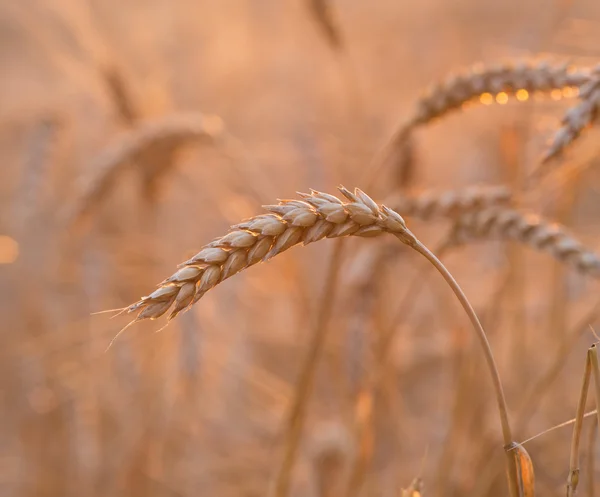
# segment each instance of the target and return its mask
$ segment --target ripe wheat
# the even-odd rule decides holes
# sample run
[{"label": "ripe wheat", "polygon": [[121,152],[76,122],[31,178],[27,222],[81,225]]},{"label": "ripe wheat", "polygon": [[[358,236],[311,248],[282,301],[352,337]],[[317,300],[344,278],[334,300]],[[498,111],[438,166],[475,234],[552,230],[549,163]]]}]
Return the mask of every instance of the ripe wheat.
[{"label": "ripe wheat", "polygon": [[550,146],[543,159],[544,163],[545,162],[559,155],[578,138],[585,128],[591,125],[597,120],[600,107],[600,67],[596,67],[593,72],[593,77],[582,86],[579,93],[580,100],[578,104],[568,110],[562,121],[563,126],[556,133]]},{"label": "ripe wheat", "polygon": [[340,186],[340,192],[349,202],[343,202],[329,194],[313,191],[309,194],[299,194],[304,200],[283,200],[277,205],[264,206],[269,214],[259,215],[232,227],[229,233],[205,246],[201,251],[189,260],[180,265],[180,270],[162,282],[156,291],[127,308],[128,312],[140,311],[135,321],[158,318],[173,306],[169,319],[195,303],[208,291],[229,277],[261,261],[266,261],[299,243],[308,244],[324,238],[334,238],[348,236],[372,237],[387,232],[392,233],[409,245],[416,241],[401,216],[384,205],[380,206],[358,188],[353,193]]},{"label": "ripe wheat", "polygon": [[[523,61],[518,63],[507,63],[486,67],[479,64],[464,73],[453,75],[431,87],[419,100],[412,116],[398,126],[384,149],[381,153],[386,156],[401,148],[414,130],[454,110],[460,109],[466,104],[477,99],[490,104],[495,100],[502,102],[510,95],[515,95],[521,100],[527,100],[531,93],[544,93],[559,89],[565,94],[577,95],[578,91],[572,90],[590,82],[590,74],[588,70],[572,68],[565,64],[553,66],[546,61],[536,62]],[[500,100],[500,94],[504,94],[504,100]]]},{"label": "ripe wheat", "polygon": [[493,208],[484,210],[465,214],[456,221],[450,236],[450,243],[455,244],[463,244],[479,239],[504,239],[518,241],[535,249],[548,252],[559,261],[576,268],[583,273],[595,277],[600,277],[600,256],[585,247],[571,235],[560,225],[542,220],[538,215],[526,214],[511,209]]}]

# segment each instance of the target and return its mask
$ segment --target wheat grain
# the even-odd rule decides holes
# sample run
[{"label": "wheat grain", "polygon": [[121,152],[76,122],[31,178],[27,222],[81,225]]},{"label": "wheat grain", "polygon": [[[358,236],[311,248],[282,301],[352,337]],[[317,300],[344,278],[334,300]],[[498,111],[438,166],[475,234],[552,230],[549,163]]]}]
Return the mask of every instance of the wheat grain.
[{"label": "wheat grain", "polygon": [[132,163],[142,159],[147,154],[151,155],[156,150],[172,149],[193,140],[214,140],[222,133],[223,127],[221,119],[215,116],[206,116],[199,114],[180,114],[141,124],[135,129],[123,135],[106,147],[89,167],[92,175],[86,179],[80,190],[78,197],[73,203],[73,207],[67,216],[69,223],[75,222],[87,214],[91,208],[99,202],[109,189],[122,171]]},{"label": "wheat grain", "polygon": [[269,213],[251,218],[233,227],[225,236],[218,238],[203,248],[194,257],[180,265],[180,270],[162,282],[156,291],[127,308],[128,312],[140,311],[135,321],[159,318],[173,305],[169,320],[196,302],[208,291],[229,277],[261,261],[266,261],[299,243],[308,244],[326,238],[353,236],[372,237],[388,232],[394,234],[407,244],[412,244],[416,240],[405,224],[401,216],[384,205],[380,206],[358,188],[353,193],[340,186],[340,191],[348,201],[344,202],[329,194],[313,191],[309,194],[299,194],[304,200],[283,200],[277,205],[269,205],[264,207]]},{"label": "wheat grain", "polygon": [[600,106],[600,66],[594,69],[592,78],[590,79],[580,88],[579,95],[580,100],[578,104],[568,110],[562,121],[562,126],[555,135],[551,144],[543,158],[543,162],[546,162],[553,158],[558,156],[579,137],[585,128],[593,124],[598,118]]},{"label": "wheat grain", "polygon": [[406,195],[401,193],[393,195],[386,199],[385,204],[403,216],[410,216],[425,220],[436,218],[455,218],[468,212],[482,210],[493,206],[506,205],[512,200],[513,194],[510,188],[503,186],[473,186],[457,190],[440,191],[430,190],[418,193]]},{"label": "wheat grain", "polygon": [[496,238],[517,241],[538,250],[546,251],[558,260],[577,269],[582,273],[596,277],[600,277],[600,256],[585,247],[578,241],[561,225],[545,221],[536,215],[522,213],[515,210],[503,208],[492,208],[465,214],[456,221],[450,236],[450,244],[462,244],[479,239],[489,239]]}]

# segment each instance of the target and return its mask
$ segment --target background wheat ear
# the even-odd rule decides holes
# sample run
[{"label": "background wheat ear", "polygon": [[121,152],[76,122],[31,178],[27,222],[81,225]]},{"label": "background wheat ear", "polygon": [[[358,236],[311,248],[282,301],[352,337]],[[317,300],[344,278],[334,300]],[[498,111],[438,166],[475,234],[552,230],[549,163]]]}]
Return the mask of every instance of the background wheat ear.
[{"label": "background wheat ear", "polygon": [[[121,135],[96,156],[93,162],[89,167],[90,175],[84,178],[77,197],[72,203],[65,217],[67,224],[76,224],[86,217],[95,206],[105,197],[124,170],[139,161],[158,153],[162,156],[186,143],[201,140],[216,141],[223,131],[223,122],[216,116],[206,116],[199,114],[180,114],[140,124],[135,128]],[[161,166],[153,161],[148,165],[155,168]],[[155,176],[156,172],[152,170],[149,177]]]},{"label": "background wheat ear", "polygon": [[561,96],[577,96],[580,86],[587,90],[588,85],[593,79],[589,70],[572,67],[567,64],[552,64],[547,61],[524,61],[500,63],[488,66],[477,64],[465,71],[451,75],[427,89],[417,101],[415,109],[409,117],[396,126],[389,141],[379,152],[375,161],[376,169],[383,167],[392,155],[403,148],[415,130],[443,117],[452,112],[464,108],[466,104],[478,102],[487,105],[497,102],[503,104],[507,102],[509,97],[516,97],[516,101],[526,101],[534,94],[547,94],[559,90]]},{"label": "background wheat ear", "polygon": [[589,276],[596,278],[600,277],[600,256],[580,243],[566,228],[556,223],[549,222],[534,214],[521,212],[506,208],[491,208],[465,214],[457,219],[449,236],[451,245],[459,245],[480,240],[513,240],[531,247],[535,250],[545,251],[561,262],[570,266]]}]

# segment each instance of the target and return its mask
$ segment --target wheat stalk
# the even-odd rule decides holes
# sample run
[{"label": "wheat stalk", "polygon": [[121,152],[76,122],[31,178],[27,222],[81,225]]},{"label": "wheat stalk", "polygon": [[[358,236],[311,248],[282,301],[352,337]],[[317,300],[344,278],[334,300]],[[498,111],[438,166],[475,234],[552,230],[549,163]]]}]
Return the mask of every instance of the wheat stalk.
[{"label": "wheat stalk", "polygon": [[467,243],[475,240],[497,238],[517,241],[538,250],[546,251],[558,260],[577,269],[583,273],[595,277],[600,277],[600,256],[585,247],[568,232],[565,227],[544,220],[537,215],[524,213],[515,210],[504,208],[491,208],[484,210],[468,213],[460,217],[455,224],[450,235],[450,243],[455,245]]},{"label": "wheat stalk", "polygon": [[568,110],[562,121],[562,126],[555,135],[551,144],[543,158],[544,163],[559,155],[579,137],[584,130],[595,122],[598,118],[600,106],[600,67],[596,67],[593,72],[593,77],[586,82],[580,89],[579,94],[579,103]]},{"label": "wheat stalk", "polygon": [[496,206],[510,204],[513,194],[510,188],[503,186],[471,186],[464,189],[443,191],[430,190],[414,194],[406,195],[402,193],[389,196],[385,203],[402,215],[427,220],[434,218],[454,218],[472,211],[477,211]]},{"label": "wheat stalk", "polygon": [[81,219],[101,200],[123,170],[135,161],[142,160],[146,154],[152,155],[155,150],[173,149],[182,144],[195,140],[214,140],[223,132],[223,124],[221,119],[215,116],[206,116],[199,114],[180,114],[141,124],[135,129],[122,135],[106,147],[89,167],[92,175],[85,179],[79,194],[67,216],[68,222],[72,223]]}]

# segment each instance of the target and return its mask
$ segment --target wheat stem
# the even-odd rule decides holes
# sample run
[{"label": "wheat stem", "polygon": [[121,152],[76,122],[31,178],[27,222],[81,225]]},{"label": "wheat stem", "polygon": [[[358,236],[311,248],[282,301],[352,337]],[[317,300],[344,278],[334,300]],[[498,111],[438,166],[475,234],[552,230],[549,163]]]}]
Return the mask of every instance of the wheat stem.
[{"label": "wheat stem", "polygon": [[[500,376],[494,359],[491,347],[484,330],[475,312],[463,291],[454,278],[439,259],[424,245],[418,239],[411,247],[424,256],[438,271],[446,281],[458,299],[469,318],[471,322],[482,347],[487,365],[492,379],[501,423],[504,442],[504,447],[509,447],[513,440],[509,420],[505,397]],[[514,459],[507,453],[509,484],[512,497],[518,497],[518,486],[516,478],[516,471],[514,465]]]},{"label": "wheat stem", "polygon": [[583,380],[578,404],[573,432],[571,448],[570,454],[569,471],[567,482],[567,497],[575,497],[579,479],[579,449],[584,416],[591,374],[591,361],[589,352],[587,352]]}]

